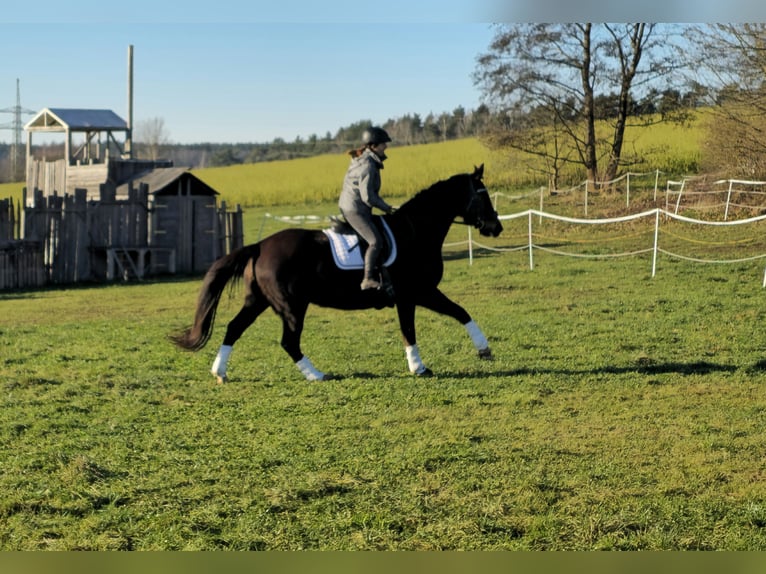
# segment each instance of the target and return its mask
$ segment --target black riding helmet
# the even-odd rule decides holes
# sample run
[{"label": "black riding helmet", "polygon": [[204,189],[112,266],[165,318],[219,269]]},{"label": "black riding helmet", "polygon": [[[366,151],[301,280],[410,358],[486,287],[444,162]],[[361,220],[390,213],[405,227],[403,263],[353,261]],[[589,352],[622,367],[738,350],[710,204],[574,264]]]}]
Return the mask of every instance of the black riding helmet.
[{"label": "black riding helmet", "polygon": [[362,137],[362,141],[364,145],[375,145],[383,143],[387,143],[392,141],[387,132],[383,129],[379,127],[370,127],[363,132]]}]

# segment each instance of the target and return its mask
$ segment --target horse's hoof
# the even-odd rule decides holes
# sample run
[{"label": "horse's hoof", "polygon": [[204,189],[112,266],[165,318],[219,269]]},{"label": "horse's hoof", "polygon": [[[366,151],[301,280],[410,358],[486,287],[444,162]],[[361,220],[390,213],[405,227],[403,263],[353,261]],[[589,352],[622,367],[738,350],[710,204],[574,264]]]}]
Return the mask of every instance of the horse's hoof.
[{"label": "horse's hoof", "polygon": [[215,375],[217,384],[222,385],[227,383],[228,379],[227,375],[223,375],[213,374]]},{"label": "horse's hoof", "polygon": [[432,377],[434,374],[432,370],[426,367],[422,371],[418,371],[414,373],[415,376],[420,377]]},{"label": "horse's hoof", "polygon": [[487,348],[479,350],[478,353],[479,358],[485,360],[491,360],[495,357],[493,357],[491,349],[488,347]]}]

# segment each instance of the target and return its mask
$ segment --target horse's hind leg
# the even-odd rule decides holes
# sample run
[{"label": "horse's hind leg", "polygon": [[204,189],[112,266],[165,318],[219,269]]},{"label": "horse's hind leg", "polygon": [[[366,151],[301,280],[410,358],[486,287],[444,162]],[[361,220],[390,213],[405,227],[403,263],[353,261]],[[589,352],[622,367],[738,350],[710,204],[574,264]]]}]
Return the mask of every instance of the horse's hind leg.
[{"label": "horse's hind leg", "polygon": [[304,324],[305,316],[308,305],[305,303],[292,301],[279,311],[283,322],[283,330],[281,342],[281,346],[288,354],[301,372],[307,381],[318,381],[327,380],[328,376],[324,373],[316,369],[310,359],[303,354],[300,345],[300,341]]},{"label": "horse's hind leg", "polygon": [[223,383],[227,381],[227,367],[228,359],[234,344],[241,336],[244,332],[268,306],[268,302],[261,296],[258,296],[250,291],[246,296],[244,305],[233,319],[229,322],[223,342],[220,348],[211,368],[211,372],[217,379],[219,383]]},{"label": "horse's hind leg", "polygon": [[410,372],[419,376],[431,376],[433,373],[423,362],[420,356],[416,338],[415,323],[415,305],[412,301],[399,300],[396,305],[400,328],[405,345],[406,356]]}]

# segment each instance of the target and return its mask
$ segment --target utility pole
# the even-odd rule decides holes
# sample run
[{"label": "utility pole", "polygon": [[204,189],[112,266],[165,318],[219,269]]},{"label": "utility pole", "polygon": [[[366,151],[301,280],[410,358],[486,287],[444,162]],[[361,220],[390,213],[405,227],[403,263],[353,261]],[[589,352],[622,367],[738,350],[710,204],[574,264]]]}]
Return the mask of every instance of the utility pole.
[{"label": "utility pole", "polygon": [[10,181],[14,182],[23,181],[24,177],[20,169],[22,163],[20,158],[21,152],[21,141],[23,128],[22,121],[22,114],[35,114],[33,110],[26,109],[21,106],[20,95],[20,82],[17,78],[16,102],[16,106],[0,109],[0,113],[9,113],[13,114],[13,118],[12,122],[5,124],[0,124],[0,129],[9,129],[14,131],[13,142],[11,146],[10,161]]}]

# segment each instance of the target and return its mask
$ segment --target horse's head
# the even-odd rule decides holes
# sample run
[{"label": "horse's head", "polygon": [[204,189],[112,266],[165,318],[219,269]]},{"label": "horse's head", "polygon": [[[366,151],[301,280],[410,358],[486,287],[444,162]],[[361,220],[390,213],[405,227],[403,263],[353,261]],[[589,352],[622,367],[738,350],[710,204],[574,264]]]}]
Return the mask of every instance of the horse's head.
[{"label": "horse's head", "polygon": [[496,237],[503,231],[503,227],[493,206],[487,189],[482,180],[484,170],[484,166],[482,163],[479,167],[475,167],[473,173],[468,176],[470,184],[470,193],[468,202],[465,208],[465,212],[461,214],[465,223],[478,229],[481,235]]}]

